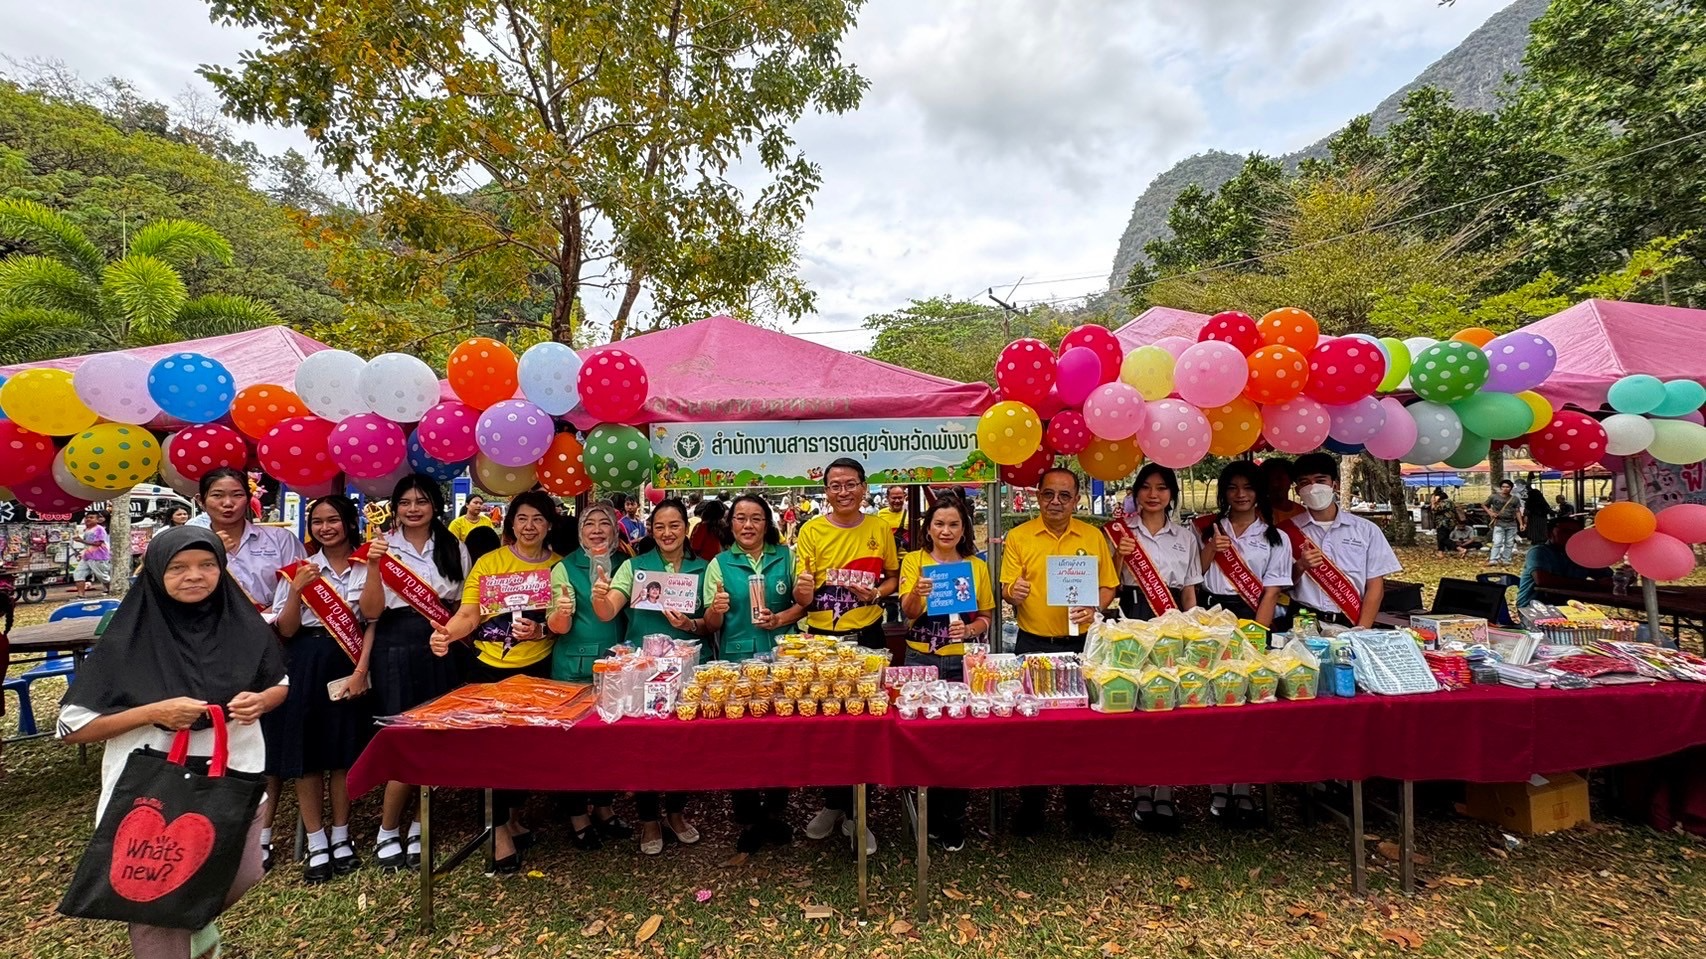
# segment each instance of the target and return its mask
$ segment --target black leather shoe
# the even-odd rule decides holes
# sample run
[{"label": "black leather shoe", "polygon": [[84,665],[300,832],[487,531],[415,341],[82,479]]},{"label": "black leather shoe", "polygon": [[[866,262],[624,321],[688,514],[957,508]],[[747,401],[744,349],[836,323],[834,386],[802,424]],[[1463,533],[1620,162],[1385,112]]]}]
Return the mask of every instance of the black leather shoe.
[{"label": "black leather shoe", "polygon": [[[356,854],[353,844],[348,839],[333,843],[330,848],[332,868],[335,874],[339,876],[347,875],[357,870],[362,866],[362,862]],[[343,856],[338,855],[340,850],[347,850],[348,854]]]},{"label": "black leather shoe", "polygon": [[419,867],[422,860],[420,835],[405,837],[407,851],[405,855],[406,865],[411,869]]},{"label": "black leather shoe", "polygon": [[334,874],[331,859],[327,852],[311,852],[303,869],[303,876],[304,882],[311,885],[324,883],[330,880]]},{"label": "black leather shoe", "polygon": [[407,864],[403,837],[399,836],[382,840],[377,844],[375,852],[375,862],[382,871],[389,872],[395,872],[404,869]]},{"label": "black leather shoe", "polygon": [[759,826],[764,832],[764,838],[767,843],[778,846],[784,846],[790,844],[794,837],[794,829],[785,821],[778,818],[768,819]]},{"label": "black leather shoe", "polygon": [[539,830],[529,830],[528,832],[512,837],[513,842],[517,852],[525,853],[544,839]]},{"label": "black leather shoe", "polygon": [[261,843],[262,865],[263,873],[270,872],[273,866],[273,852],[271,842]]},{"label": "black leather shoe", "polygon": [[613,815],[605,819],[594,818],[595,826],[603,838],[615,841],[624,841],[634,838],[634,829],[617,815]]},{"label": "black leather shoe", "polygon": [[766,839],[763,825],[751,825],[742,830],[737,839],[737,851],[741,853],[755,854],[765,845]]},{"label": "black leather shoe", "polygon": [[511,875],[519,873],[522,867],[522,855],[518,852],[503,858],[495,860],[492,867],[492,875]]},{"label": "black leather shoe", "polygon": [[[585,828],[572,833],[574,846],[583,851],[592,851],[602,848],[603,840],[596,825],[589,825]],[[517,844],[518,851],[521,847],[518,837]]]}]

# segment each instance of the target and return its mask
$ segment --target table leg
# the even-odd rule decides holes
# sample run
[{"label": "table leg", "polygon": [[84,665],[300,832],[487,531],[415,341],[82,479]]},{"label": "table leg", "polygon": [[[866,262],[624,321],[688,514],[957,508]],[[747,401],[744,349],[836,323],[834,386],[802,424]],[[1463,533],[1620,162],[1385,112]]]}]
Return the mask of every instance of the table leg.
[{"label": "table leg", "polygon": [[1400,835],[1400,872],[1402,893],[1413,896],[1415,890],[1414,861],[1413,857],[1414,825],[1414,781],[1405,780],[1400,783],[1399,801]]},{"label": "table leg", "polygon": [[419,866],[420,886],[419,926],[421,932],[431,932],[434,923],[433,910],[434,852],[430,810],[431,806],[432,787],[423,785],[420,790],[418,821],[420,827],[421,861]]},{"label": "table leg", "polygon": [[915,923],[920,926],[927,920],[929,909],[929,896],[928,875],[929,871],[928,820],[928,788],[920,786],[917,790],[916,797],[917,815],[916,830],[917,882],[915,908]]},{"label": "table leg", "polygon": [[855,786],[854,795],[854,830],[853,841],[856,852],[856,870],[857,876],[859,917],[861,921],[867,919],[868,901],[868,876],[867,847],[864,838],[867,827],[867,786],[863,782]]},{"label": "table leg", "polygon": [[494,797],[494,791],[488,787],[483,794],[483,811],[485,832],[484,843],[486,858],[486,873],[492,875],[495,871],[495,863],[496,859],[495,848]]},{"label": "table leg", "polygon": [[1271,829],[1273,825],[1274,813],[1277,791],[1275,784],[1269,783],[1262,786],[1263,808],[1262,820],[1264,828]]},{"label": "table leg", "polygon": [[1368,890],[1366,863],[1363,780],[1350,780],[1351,804],[1350,828],[1352,835],[1352,872],[1353,894],[1360,897],[1366,895]]}]

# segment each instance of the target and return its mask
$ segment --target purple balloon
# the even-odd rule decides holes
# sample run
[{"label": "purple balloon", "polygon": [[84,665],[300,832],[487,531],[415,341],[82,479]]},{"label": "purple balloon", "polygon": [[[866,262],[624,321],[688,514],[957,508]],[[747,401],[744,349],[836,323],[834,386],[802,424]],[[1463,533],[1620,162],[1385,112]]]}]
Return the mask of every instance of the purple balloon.
[{"label": "purple balloon", "polygon": [[1489,361],[1489,376],[1482,389],[1491,392],[1515,393],[1536,388],[1550,376],[1557,362],[1557,351],[1546,338],[1530,332],[1519,330],[1499,336],[1488,342],[1484,349]]},{"label": "purple balloon", "polygon": [[1079,407],[1101,383],[1102,367],[1100,357],[1092,350],[1086,347],[1073,347],[1064,352],[1057,363],[1056,382],[1060,397],[1068,407]]},{"label": "purple balloon", "polygon": [[493,462],[506,467],[519,467],[533,464],[542,458],[554,437],[553,419],[535,404],[522,400],[506,400],[493,404],[479,418],[475,431],[478,448]]},{"label": "purple balloon", "polygon": [[1364,397],[1349,404],[1326,407],[1331,420],[1329,436],[1340,443],[1356,446],[1368,443],[1384,426],[1386,418],[1385,409],[1375,397]]}]

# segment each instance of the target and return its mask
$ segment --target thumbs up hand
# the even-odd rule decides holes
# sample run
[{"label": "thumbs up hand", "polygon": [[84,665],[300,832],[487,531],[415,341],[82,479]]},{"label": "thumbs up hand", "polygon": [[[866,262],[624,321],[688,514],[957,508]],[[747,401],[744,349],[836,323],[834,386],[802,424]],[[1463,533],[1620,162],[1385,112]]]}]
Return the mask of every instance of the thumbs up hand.
[{"label": "thumbs up hand", "polygon": [[1023,603],[1031,593],[1031,584],[1022,576],[1013,582],[1009,589],[1009,598],[1016,604]]},{"label": "thumbs up hand", "polygon": [[795,602],[810,609],[815,597],[815,577],[808,567],[802,564],[798,570],[794,590],[794,596]]}]

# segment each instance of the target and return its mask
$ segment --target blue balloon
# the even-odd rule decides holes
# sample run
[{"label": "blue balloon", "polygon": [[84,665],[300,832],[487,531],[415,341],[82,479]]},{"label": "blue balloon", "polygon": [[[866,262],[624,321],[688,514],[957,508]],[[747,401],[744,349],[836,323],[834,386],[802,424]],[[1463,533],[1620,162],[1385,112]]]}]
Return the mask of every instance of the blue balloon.
[{"label": "blue balloon", "polygon": [[445,463],[434,458],[423,449],[416,433],[412,432],[409,437],[407,445],[407,460],[413,470],[441,482],[450,481],[462,473],[467,463]]},{"label": "blue balloon", "polygon": [[[0,409],[0,421],[4,421],[10,419],[6,415],[3,409]],[[0,387],[3,387],[8,377],[0,376]]]},{"label": "blue balloon", "polygon": [[537,343],[525,351],[518,363],[518,381],[524,396],[532,403],[552,416],[564,416],[579,403],[578,380],[582,362],[578,355],[570,346],[554,341]]},{"label": "blue balloon", "polygon": [[1365,447],[1361,444],[1355,444],[1343,443],[1329,437],[1323,444],[1323,448],[1334,453],[1342,455],[1349,455],[1362,452]]},{"label": "blue balloon", "polygon": [[235,381],[225,366],[218,361],[198,353],[183,352],[169,355],[154,363],[148,376],[148,389],[151,397],[164,413],[177,419],[196,424],[213,422],[228,413],[236,392]]},{"label": "blue balloon", "polygon": [[1645,374],[1633,374],[1622,377],[1608,389],[1608,402],[1617,412],[1633,414],[1646,414],[1652,412],[1666,401],[1667,395],[1664,383],[1653,376]]},{"label": "blue balloon", "polygon": [[1664,384],[1665,399],[1650,413],[1659,417],[1680,417],[1696,411],[1706,404],[1706,387],[1693,380],[1676,380]]}]

